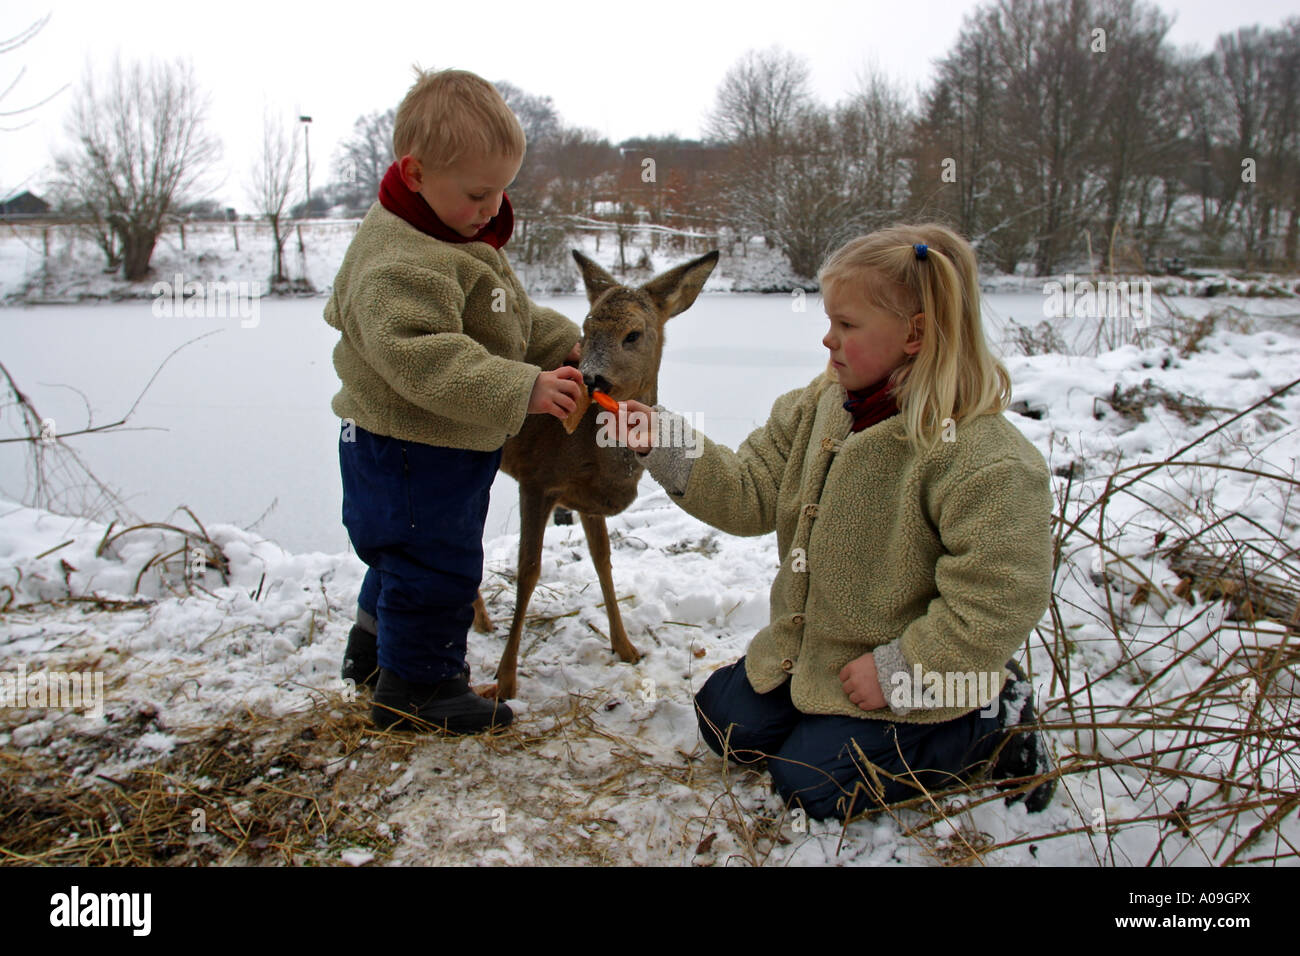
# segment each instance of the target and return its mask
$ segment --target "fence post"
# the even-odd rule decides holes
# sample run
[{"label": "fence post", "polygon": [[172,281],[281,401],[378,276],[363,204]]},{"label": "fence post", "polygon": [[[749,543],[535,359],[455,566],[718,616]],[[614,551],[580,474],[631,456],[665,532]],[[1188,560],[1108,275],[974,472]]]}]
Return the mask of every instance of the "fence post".
[{"label": "fence post", "polygon": [[232,223],[231,228],[232,235],[234,242],[234,248],[237,253],[239,250],[239,244],[236,225]]}]

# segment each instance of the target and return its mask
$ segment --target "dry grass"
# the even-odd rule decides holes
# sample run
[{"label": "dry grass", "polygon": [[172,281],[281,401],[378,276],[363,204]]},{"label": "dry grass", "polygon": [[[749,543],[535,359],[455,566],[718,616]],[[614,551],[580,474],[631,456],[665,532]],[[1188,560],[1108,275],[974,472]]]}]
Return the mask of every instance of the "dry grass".
[{"label": "dry grass", "polygon": [[[102,866],[271,865],[338,865],[343,850],[368,850],[374,862],[475,864],[502,851],[491,818],[499,814],[503,834],[526,833],[537,863],[615,865],[637,862],[626,825],[606,811],[633,801],[652,805],[665,794],[716,791],[716,773],[702,771],[698,754],[661,753],[602,727],[601,712],[625,705],[603,693],[570,694],[526,713],[501,734],[464,737],[376,731],[370,721],[368,695],[353,701],[323,694],[309,709],[280,718],[248,711],[216,724],[174,734],[185,739],[162,759],[132,762],[138,737],[156,727],[157,712],[146,704],[102,733],[78,735],[58,751],[0,749],[0,861],[7,864]],[[686,853],[689,826],[686,822],[657,843],[668,857]],[[100,769],[115,764],[129,765],[119,772]],[[408,824],[419,831],[405,840]]]},{"label": "dry grass", "polygon": [[1103,403],[1122,416],[1136,422],[1147,421],[1146,409],[1158,404],[1177,416],[1186,424],[1198,424],[1214,413],[1232,414],[1233,409],[1209,405],[1194,397],[1183,393],[1171,393],[1148,380],[1140,384],[1121,390],[1119,384],[1115,385],[1110,396],[1094,399],[1094,418],[1104,417],[1100,407]]},{"label": "dry grass", "polygon": [[[322,698],[313,708],[282,718],[246,712],[218,725],[192,731],[166,757],[113,774],[70,775],[68,765],[110,763],[155,715],[147,707],[137,711],[134,722],[115,726],[111,735],[85,735],[61,761],[45,753],[0,751],[6,772],[0,777],[0,861],[23,864],[97,866],[315,864],[337,862],[339,849],[365,847],[381,858],[391,850],[391,828],[385,828],[378,795],[397,773],[389,764],[403,757],[411,744],[396,737],[375,733],[357,708]],[[355,760],[362,771],[348,769]]]}]

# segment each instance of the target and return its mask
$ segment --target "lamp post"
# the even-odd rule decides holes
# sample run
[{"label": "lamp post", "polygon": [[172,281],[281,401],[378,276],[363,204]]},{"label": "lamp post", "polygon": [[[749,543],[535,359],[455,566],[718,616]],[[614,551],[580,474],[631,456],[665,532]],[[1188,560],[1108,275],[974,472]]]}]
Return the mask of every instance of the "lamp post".
[{"label": "lamp post", "polygon": [[306,195],[307,211],[310,215],[310,204],[311,200],[310,189],[310,166],[309,133],[310,125],[312,118],[306,115],[300,115],[299,120],[304,126],[305,169],[306,187]]}]

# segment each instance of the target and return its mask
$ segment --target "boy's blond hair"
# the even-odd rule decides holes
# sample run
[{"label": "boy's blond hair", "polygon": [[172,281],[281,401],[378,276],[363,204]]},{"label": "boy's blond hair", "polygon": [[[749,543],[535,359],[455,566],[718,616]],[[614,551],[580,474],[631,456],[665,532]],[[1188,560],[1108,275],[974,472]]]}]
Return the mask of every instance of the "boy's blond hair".
[{"label": "boy's blond hair", "polygon": [[[982,327],[976,257],[969,243],[950,229],[937,223],[897,224],[848,242],[830,255],[817,275],[823,289],[833,286],[896,315],[904,322],[922,312],[921,350],[893,372],[890,379],[909,439],[920,448],[933,448],[950,418],[953,425],[967,418],[1003,411],[1010,402],[1011,386],[1009,374],[988,348]],[[915,246],[923,242],[927,247],[924,259],[919,258]]]},{"label": "boy's blond hair", "polygon": [[517,118],[494,86],[474,73],[460,70],[425,71],[416,66],[417,79],[396,111],[393,139],[395,156],[412,155],[432,172],[448,168],[467,158],[507,157],[522,160],[526,146],[525,134]]}]

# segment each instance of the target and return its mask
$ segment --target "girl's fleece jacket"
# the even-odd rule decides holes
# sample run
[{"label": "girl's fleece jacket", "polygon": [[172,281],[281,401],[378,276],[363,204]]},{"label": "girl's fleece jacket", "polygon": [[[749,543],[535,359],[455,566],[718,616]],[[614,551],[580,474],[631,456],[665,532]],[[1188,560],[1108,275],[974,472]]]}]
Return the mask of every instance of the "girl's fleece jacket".
[{"label": "girl's fleece jacket", "polygon": [[325,321],[343,333],[332,357],[343,386],[330,403],[334,413],[373,433],[438,446],[493,452],[523,427],[532,388],[540,371],[558,367],[581,334],[577,326],[559,313],[531,303],[503,253],[480,241],[454,245],[426,235],[376,202],[365,217],[345,255],[324,313]]},{"label": "girl's fleece jacket", "polygon": [[[770,623],[754,637],[746,654],[746,673],[755,691],[767,694],[788,678],[793,702],[800,711],[919,723],[949,721],[989,702],[1001,690],[1004,663],[1020,649],[1049,604],[1053,560],[1050,520],[1053,509],[1048,469],[1040,453],[999,413],[962,421],[932,451],[919,453],[908,443],[900,414],[853,435],[844,388],[824,373],[808,386],[779,397],[766,425],[754,431],[735,452],[690,431],[683,419],[658,433],[687,436],[677,447],[655,447],[641,459],[682,509],[730,534],[755,535],[776,531],[780,567],[770,591]],[[888,707],[864,712],[848,698],[838,676],[845,664],[872,651]],[[938,679],[943,691],[926,696]],[[693,461],[684,452],[688,447],[700,453]]]}]

